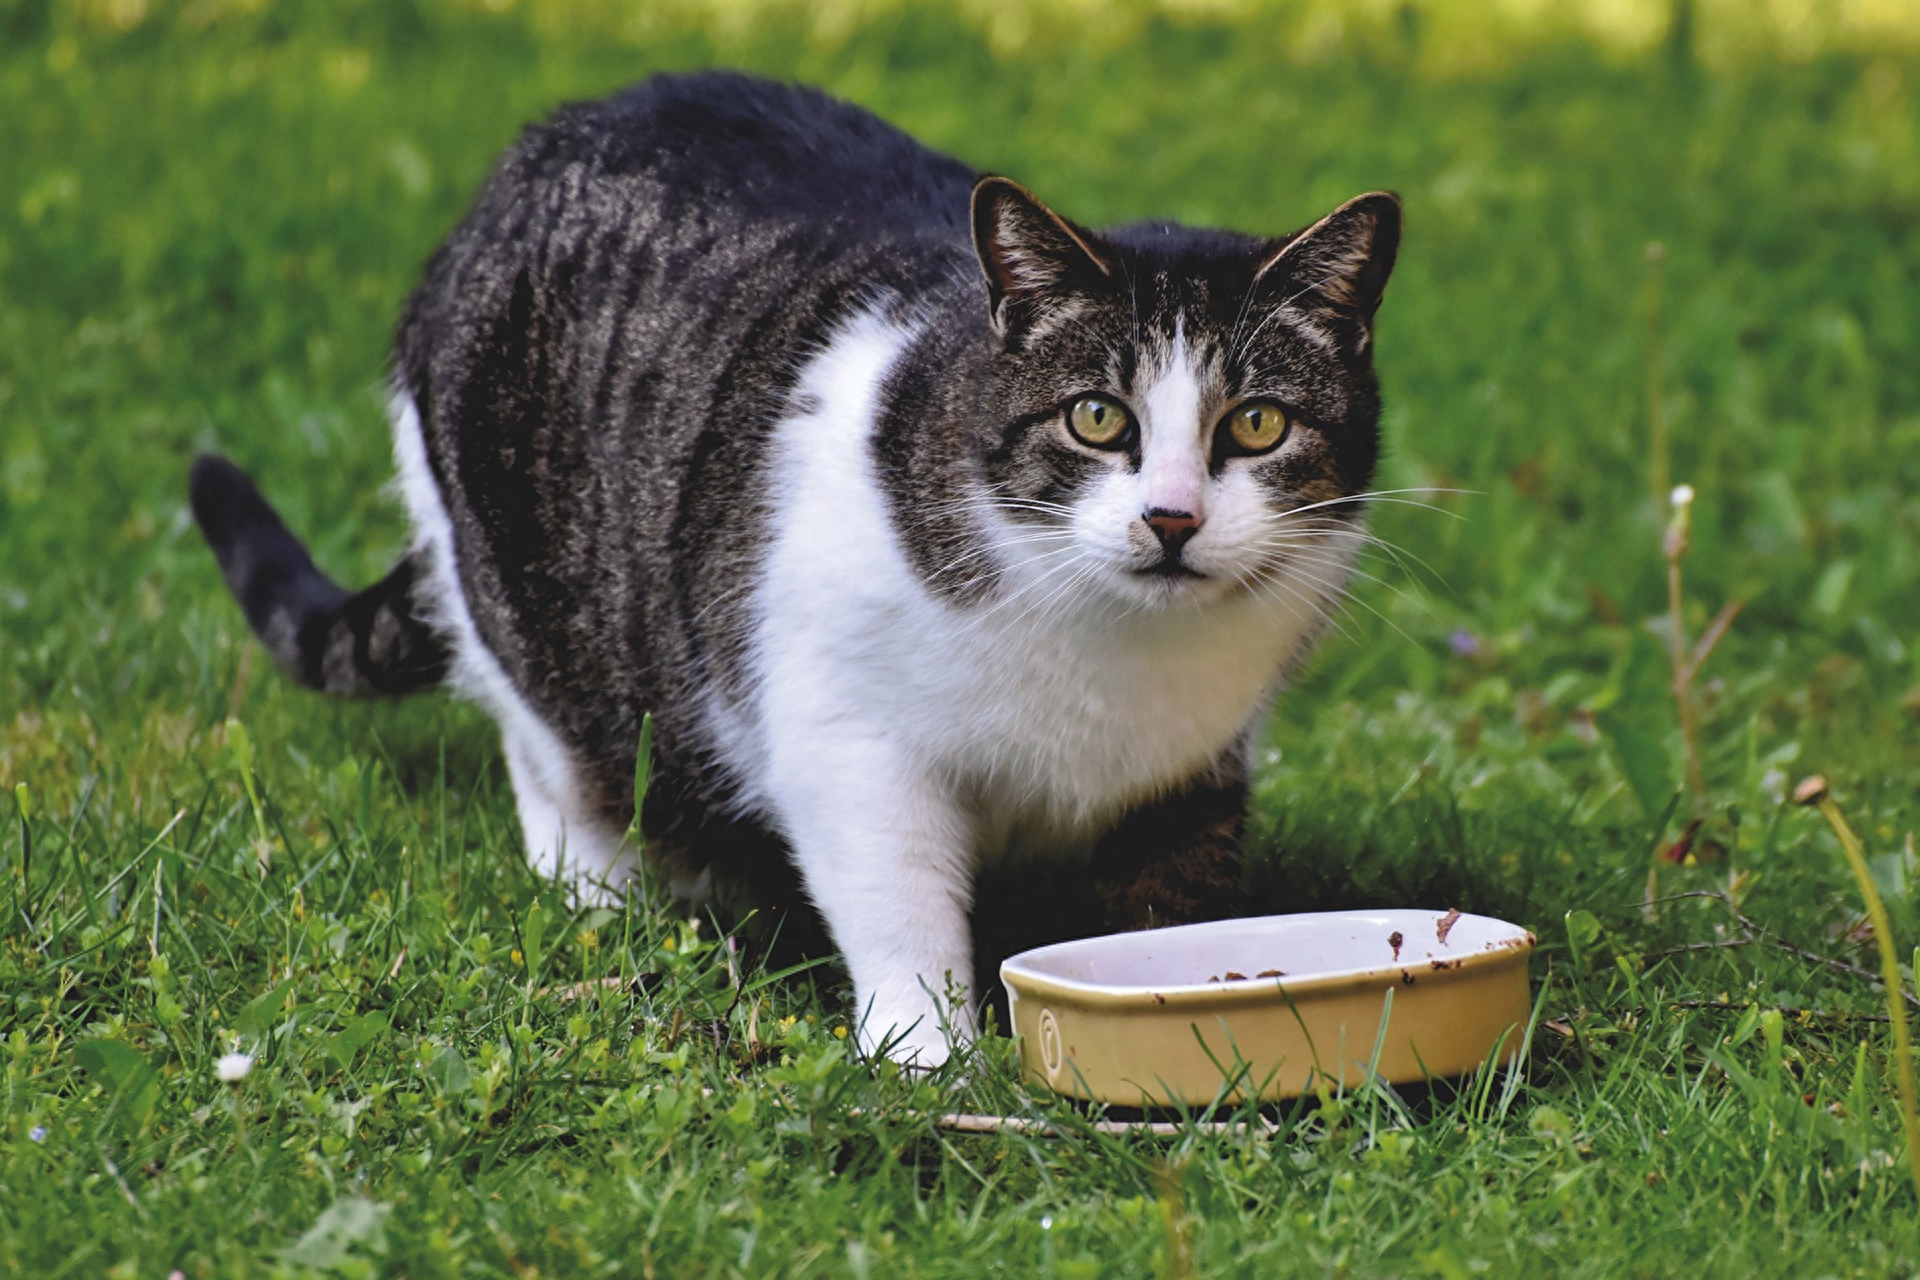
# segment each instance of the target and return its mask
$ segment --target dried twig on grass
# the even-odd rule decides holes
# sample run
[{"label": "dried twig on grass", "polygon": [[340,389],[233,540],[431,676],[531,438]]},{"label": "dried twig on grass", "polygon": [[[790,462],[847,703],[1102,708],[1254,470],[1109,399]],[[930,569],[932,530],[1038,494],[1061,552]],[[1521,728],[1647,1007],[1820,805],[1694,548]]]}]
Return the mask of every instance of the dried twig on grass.
[{"label": "dried twig on grass", "polygon": [[[1738,910],[1728,895],[1715,890],[1696,890],[1667,895],[1656,901],[1663,902],[1694,898],[1711,899],[1721,902],[1748,936],[1744,938],[1682,945],[1647,954],[1649,959],[1699,951],[1729,949],[1764,943],[1802,959],[1872,982],[1883,982],[1882,974],[1790,943]],[[1920,996],[1902,986],[1897,986],[1900,995],[1911,1007],[1920,1008]]]},{"label": "dried twig on grass", "polygon": [[1756,940],[1750,937],[1708,942],[1686,943],[1648,953],[1643,958],[1650,960],[1685,954],[1714,950],[1735,949],[1754,945]]},{"label": "dried twig on grass", "polygon": [[[1069,1124],[1044,1119],[977,1113],[941,1113],[930,1117],[935,1128],[949,1132],[983,1135],[1006,1133],[1047,1138],[1067,1138],[1089,1133],[1118,1136],[1173,1137],[1195,1132],[1239,1135],[1250,1133],[1270,1136],[1281,1132],[1278,1124],[1261,1116],[1256,1122],[1234,1121],[1193,1121],[1189,1122],[1100,1120]],[[925,1114],[910,1111],[892,1114],[916,1119]],[[863,1108],[854,1108],[849,1114],[856,1117],[866,1114]]]},{"label": "dried twig on grass", "polygon": [[[1667,1001],[1663,1007],[1670,1009],[1744,1012],[1750,1009],[1771,1009],[1786,1018],[1802,1021],[1824,1021],[1844,1025],[1864,1022],[1886,1024],[1890,1021],[1889,1015],[1826,1010],[1806,1007],[1774,1006],[1755,1001],[1706,1000],[1690,999]],[[1540,1025],[1563,1038],[1574,1038],[1575,1032],[1571,1023],[1563,1019],[1548,1019]]]},{"label": "dried twig on grass", "polygon": [[1279,1125],[1263,1118],[1256,1123],[1237,1121],[1158,1122],[1150,1121],[1089,1121],[1083,1126],[1066,1126],[1047,1120],[974,1113],[945,1113],[934,1118],[934,1126],[945,1131],[978,1134],[1011,1133],[1043,1137],[1071,1137],[1087,1131],[1108,1135],[1172,1137],[1192,1132],[1242,1134],[1248,1132],[1269,1135],[1279,1132]]},{"label": "dried twig on grass", "polygon": [[1890,1021],[1889,1015],[1824,1010],[1811,1008],[1773,1006],[1751,1001],[1743,1002],[1719,1000],[1679,1000],[1668,1002],[1667,1007],[1676,1009],[1733,1011],[1742,1012],[1754,1007],[1771,1008],[1786,1018],[1831,1021],[1845,1023],[1872,1022],[1884,1024]]}]

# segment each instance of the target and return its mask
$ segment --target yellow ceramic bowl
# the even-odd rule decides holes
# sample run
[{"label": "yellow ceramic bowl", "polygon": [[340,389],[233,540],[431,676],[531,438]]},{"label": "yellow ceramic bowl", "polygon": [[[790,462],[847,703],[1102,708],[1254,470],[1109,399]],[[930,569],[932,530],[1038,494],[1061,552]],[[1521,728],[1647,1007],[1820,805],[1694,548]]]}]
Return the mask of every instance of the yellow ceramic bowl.
[{"label": "yellow ceramic bowl", "polygon": [[1249,1069],[1229,1098],[1280,1099],[1311,1090],[1315,1077],[1353,1084],[1363,1079],[1379,1043],[1378,1075],[1393,1083],[1459,1076],[1479,1067],[1497,1047],[1504,1061],[1518,1051],[1530,1011],[1528,958],[1536,940],[1528,930],[1496,919],[1441,911],[1392,910],[1272,916],[1102,936],[1037,948],[1006,960],[1001,969],[1026,1075],[1062,1094],[1126,1106],[1206,1105],[1240,1063]]}]

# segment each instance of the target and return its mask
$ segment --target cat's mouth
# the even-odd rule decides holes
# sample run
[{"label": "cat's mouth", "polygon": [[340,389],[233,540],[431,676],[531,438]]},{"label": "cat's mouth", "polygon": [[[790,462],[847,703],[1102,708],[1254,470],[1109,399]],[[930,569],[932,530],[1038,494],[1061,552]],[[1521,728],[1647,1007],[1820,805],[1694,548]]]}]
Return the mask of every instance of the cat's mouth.
[{"label": "cat's mouth", "polygon": [[1163,557],[1158,561],[1144,568],[1138,568],[1132,571],[1138,576],[1171,579],[1205,579],[1207,575],[1193,568],[1177,557]]}]

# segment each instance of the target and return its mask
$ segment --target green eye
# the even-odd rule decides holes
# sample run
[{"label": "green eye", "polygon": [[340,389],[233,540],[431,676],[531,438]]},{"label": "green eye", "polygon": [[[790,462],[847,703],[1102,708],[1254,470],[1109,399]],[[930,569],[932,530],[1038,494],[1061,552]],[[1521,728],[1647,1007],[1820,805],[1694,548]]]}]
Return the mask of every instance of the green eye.
[{"label": "green eye", "polygon": [[1132,419],[1128,410],[1115,400],[1099,396],[1086,396],[1073,401],[1067,412],[1067,424],[1073,435],[1083,443],[1098,448],[1115,448],[1125,440],[1132,425]]},{"label": "green eye", "polygon": [[1264,453],[1277,447],[1287,436],[1290,423],[1285,411],[1272,402],[1254,401],[1245,404],[1232,411],[1225,424],[1236,446],[1247,453]]}]

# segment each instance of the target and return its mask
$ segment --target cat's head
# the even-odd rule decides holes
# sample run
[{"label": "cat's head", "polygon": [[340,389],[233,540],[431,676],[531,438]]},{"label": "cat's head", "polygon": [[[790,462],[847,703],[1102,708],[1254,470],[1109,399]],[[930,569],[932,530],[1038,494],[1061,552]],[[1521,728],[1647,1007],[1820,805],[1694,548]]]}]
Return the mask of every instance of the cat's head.
[{"label": "cat's head", "polygon": [[1164,606],[1256,591],[1325,598],[1339,593],[1378,453],[1378,393],[1371,360],[1373,320],[1395,258],[1401,222],[1398,199],[1384,192],[1359,196],[1293,237],[1270,239],[1163,224],[1134,225],[1096,233],[1070,223],[1011,180],[989,176],[974,190],[974,243],[986,275],[993,333],[997,435],[982,458],[989,497],[1012,532],[1000,540],[1007,554],[1039,577],[1076,576],[1076,585],[1135,604]]}]

